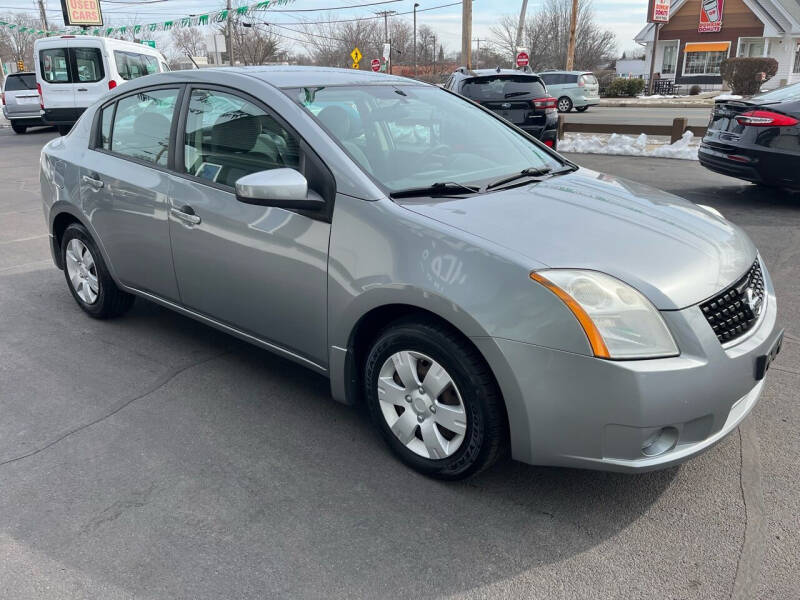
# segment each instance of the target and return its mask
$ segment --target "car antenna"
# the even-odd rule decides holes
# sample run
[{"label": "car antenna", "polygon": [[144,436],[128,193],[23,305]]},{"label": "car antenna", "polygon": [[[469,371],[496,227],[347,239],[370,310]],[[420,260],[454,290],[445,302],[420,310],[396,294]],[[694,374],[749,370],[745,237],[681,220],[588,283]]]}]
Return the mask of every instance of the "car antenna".
[{"label": "car antenna", "polygon": [[501,72],[501,67],[498,65],[496,68],[496,72],[499,73]]},{"label": "car antenna", "polygon": [[186,54],[189,59],[192,63],[194,65],[195,69],[199,69],[199,67],[192,57],[188,51]]}]

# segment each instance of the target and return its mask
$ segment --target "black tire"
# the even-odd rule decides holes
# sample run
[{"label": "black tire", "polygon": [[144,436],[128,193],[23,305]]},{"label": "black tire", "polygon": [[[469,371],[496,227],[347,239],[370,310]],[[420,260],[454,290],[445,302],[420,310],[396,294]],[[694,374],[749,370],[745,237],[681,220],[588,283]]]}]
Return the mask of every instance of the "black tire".
[{"label": "black tire", "polygon": [[588,110],[589,106],[588,105],[586,106],[576,107],[576,110],[581,113],[585,112]]},{"label": "black tire", "polygon": [[59,135],[63,136],[67,135],[70,131],[71,129],[71,125],[57,125],[57,128]]},{"label": "black tire", "polygon": [[571,99],[567,96],[563,96],[558,99],[558,111],[563,113],[567,113],[571,111],[573,107],[573,103]]},{"label": "black tire", "polygon": [[[469,477],[493,465],[508,450],[507,419],[500,392],[488,365],[474,348],[457,332],[437,322],[405,317],[393,323],[380,333],[368,354],[365,364],[364,391],[372,420],[393,452],[407,465],[426,475],[440,479],[453,480]],[[441,459],[423,457],[406,447],[392,432],[380,408],[378,396],[378,379],[382,366],[393,354],[403,350],[419,352],[438,362],[450,375],[460,393],[467,417],[466,431],[462,443],[451,456]]]},{"label": "black tire", "polygon": [[13,131],[17,134],[22,134],[26,133],[27,129],[27,126],[25,125],[16,124],[12,122],[11,126]]},{"label": "black tire", "polygon": [[[111,277],[98,248],[88,231],[83,225],[74,222],[66,228],[61,241],[61,256],[68,287],[73,297],[83,311],[93,318],[106,319],[122,315],[132,307],[135,297],[119,289]],[[98,284],[97,299],[91,303],[84,301],[78,294],[70,277],[67,265],[67,249],[69,242],[74,239],[79,239],[91,254],[94,264],[94,273],[97,278]]]}]

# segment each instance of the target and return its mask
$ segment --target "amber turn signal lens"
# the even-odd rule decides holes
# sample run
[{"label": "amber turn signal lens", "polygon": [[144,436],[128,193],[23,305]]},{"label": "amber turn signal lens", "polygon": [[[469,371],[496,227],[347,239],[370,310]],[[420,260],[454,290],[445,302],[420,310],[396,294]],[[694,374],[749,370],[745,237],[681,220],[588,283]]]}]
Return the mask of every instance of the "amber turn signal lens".
[{"label": "amber turn signal lens", "polygon": [[608,349],[599,331],[585,310],[567,293],[555,284],[536,272],[530,272],[530,278],[546,287],[558,297],[570,310],[579,322],[587,337],[593,352],[596,357],[605,358],[611,358]]}]

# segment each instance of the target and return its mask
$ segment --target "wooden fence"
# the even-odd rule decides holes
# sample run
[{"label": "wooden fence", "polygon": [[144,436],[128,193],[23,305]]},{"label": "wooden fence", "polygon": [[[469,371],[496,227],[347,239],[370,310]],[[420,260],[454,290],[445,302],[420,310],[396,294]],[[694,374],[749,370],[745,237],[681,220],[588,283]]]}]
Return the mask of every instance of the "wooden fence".
[{"label": "wooden fence", "polygon": [[558,130],[558,136],[559,140],[563,139],[565,133],[587,133],[608,134],[615,133],[627,135],[638,135],[644,133],[649,135],[670,137],[672,143],[678,141],[686,131],[690,131],[696,136],[701,138],[706,134],[707,126],[688,126],[688,118],[674,118],[672,125],[623,124],[581,123],[567,121],[563,115],[559,115]]}]

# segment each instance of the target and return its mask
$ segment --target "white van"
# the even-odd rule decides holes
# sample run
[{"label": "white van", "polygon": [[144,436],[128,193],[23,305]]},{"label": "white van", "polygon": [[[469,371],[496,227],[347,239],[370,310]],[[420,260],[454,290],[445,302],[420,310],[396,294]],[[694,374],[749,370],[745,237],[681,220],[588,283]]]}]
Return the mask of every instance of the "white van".
[{"label": "white van", "polygon": [[35,68],[43,121],[48,124],[57,126],[62,135],[68,131],[85,109],[99,99],[103,94],[128,80],[150,74],[169,70],[163,55],[151,47],[137,43],[102,37],[65,35],[38,39],[34,43]]}]

